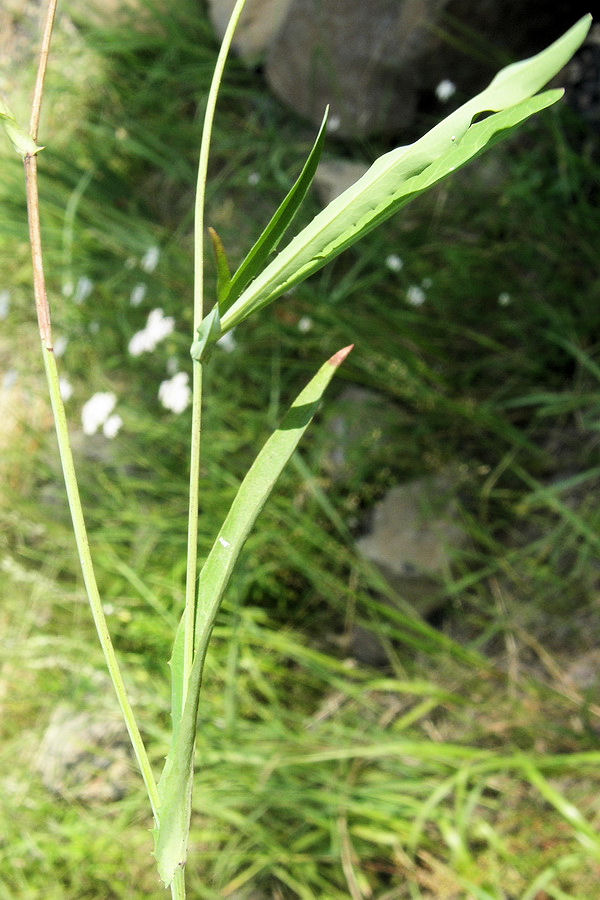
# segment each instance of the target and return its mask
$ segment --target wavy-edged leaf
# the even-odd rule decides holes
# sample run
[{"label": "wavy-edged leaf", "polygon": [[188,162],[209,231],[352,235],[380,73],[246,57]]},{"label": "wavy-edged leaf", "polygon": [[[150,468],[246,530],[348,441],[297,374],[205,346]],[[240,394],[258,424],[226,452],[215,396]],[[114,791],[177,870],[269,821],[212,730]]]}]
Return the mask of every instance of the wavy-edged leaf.
[{"label": "wavy-edged leaf", "polygon": [[329,109],[327,106],[317,137],[304,166],[298,178],[262,233],[233,276],[226,294],[219,299],[221,315],[232,306],[244,289],[261,270],[269,256],[277,247],[300,207],[312,182],[320,160],[324,143]]},{"label": "wavy-edged leaf", "polygon": [[[327,361],[298,396],[280,426],[266,442],[242,482],[225,520],[200,573],[194,642],[194,657],[182,713],[178,722],[174,721],[174,737],[159,784],[159,826],[155,831],[155,853],[159,874],[166,886],[170,884],[178,867],[185,863],[191,808],[194,746],[199,698],[203,669],[209,640],[222,597],[247,536],[273,488],[276,481],[313,417],[325,390],[336,370],[351,350],[352,346],[342,349]],[[177,638],[171,664],[173,677],[182,671],[177,661],[181,655]],[[178,685],[174,689],[175,715],[180,707],[184,688]]]},{"label": "wavy-edged leaf", "polygon": [[[222,317],[221,328],[224,333],[256,310],[268,304],[321,267],[393,213],[411,197],[435,183],[475,156],[494,138],[559,98],[561,92],[548,92],[538,98],[533,97],[565,64],[584,40],[591,23],[590,15],[584,17],[560,38],[536,56],[508,66],[499,72],[485,90],[452,113],[423,137],[411,145],[398,148],[380,157],[358,181],[334,200],[280,252],[243,292]],[[472,123],[476,116],[496,112],[481,122]],[[423,174],[422,184],[417,180]]]}]

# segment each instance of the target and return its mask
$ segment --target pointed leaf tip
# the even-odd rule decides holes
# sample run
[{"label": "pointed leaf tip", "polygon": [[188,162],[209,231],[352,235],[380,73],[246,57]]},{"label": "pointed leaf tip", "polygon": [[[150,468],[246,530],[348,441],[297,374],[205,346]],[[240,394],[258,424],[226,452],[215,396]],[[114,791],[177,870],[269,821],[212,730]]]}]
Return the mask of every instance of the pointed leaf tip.
[{"label": "pointed leaf tip", "polygon": [[332,356],[328,361],[329,364],[335,367],[339,366],[343,363],[354,347],[354,343],[346,347],[341,349]]}]

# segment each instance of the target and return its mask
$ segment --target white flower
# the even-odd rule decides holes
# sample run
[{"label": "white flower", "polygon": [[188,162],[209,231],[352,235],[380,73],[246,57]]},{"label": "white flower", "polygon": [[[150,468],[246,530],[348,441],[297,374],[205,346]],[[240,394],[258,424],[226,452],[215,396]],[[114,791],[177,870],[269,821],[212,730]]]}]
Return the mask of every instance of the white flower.
[{"label": "white flower", "polygon": [[178,414],[182,413],[187,407],[191,400],[192,393],[188,383],[190,378],[186,372],[179,372],[170,379],[162,382],[159,387],[158,396],[161,403],[166,409]]},{"label": "white flower", "polygon": [[498,304],[501,306],[508,306],[511,302],[511,295],[507,292],[501,292],[498,297]]},{"label": "white flower", "polygon": [[103,426],[103,432],[106,437],[111,439],[115,437],[119,431],[123,423],[122,417],[118,414],[112,414],[105,422]]},{"label": "white flower", "polygon": [[306,315],[302,316],[298,322],[298,330],[302,333],[307,333],[312,329],[313,325],[313,319]]},{"label": "white flower", "polygon": [[5,290],[0,291],[0,319],[6,319],[8,315],[10,308],[10,302],[11,296],[9,290],[5,289]]},{"label": "white flower", "polygon": [[68,342],[67,338],[63,336],[59,336],[55,338],[53,348],[55,357],[62,357],[66,349]]},{"label": "white flower", "polygon": [[145,352],[152,352],[158,344],[172,332],[174,328],[174,319],[171,317],[165,317],[162,309],[151,310],[147,320],[146,327],[142,330],[134,334],[129,343],[129,351],[131,355],[138,356]]},{"label": "white flower", "polygon": [[253,171],[248,176],[247,182],[251,186],[255,186],[261,181],[261,176],[259,172]]},{"label": "white flower", "polygon": [[450,79],[443,79],[437,86],[435,90],[437,98],[441,103],[448,101],[452,97],[456,90],[455,84]]},{"label": "white flower", "polygon": [[220,338],[216,341],[216,345],[218,346],[226,352],[232,352],[237,346],[237,342],[234,336],[233,331],[228,331]]},{"label": "white flower", "polygon": [[139,283],[134,286],[131,292],[130,299],[130,304],[135,307],[140,305],[143,301],[145,297],[147,290],[147,286],[143,283]]},{"label": "white flower", "polygon": [[17,380],[18,376],[17,369],[11,368],[6,371],[3,377],[2,384],[3,389],[9,389],[13,387]]},{"label": "white flower", "polygon": [[407,300],[409,304],[416,307],[421,306],[424,302],[426,298],[424,290],[420,287],[416,285],[410,285],[407,291]]},{"label": "white flower", "polygon": [[403,261],[398,254],[391,254],[386,257],[385,264],[390,271],[395,272],[399,272],[403,267]]},{"label": "white flower", "polygon": [[65,376],[61,376],[59,380],[59,384],[61,396],[64,402],[68,401],[71,397],[73,393],[73,388],[71,384]]},{"label": "white flower", "polygon": [[114,393],[110,392],[98,392],[91,397],[84,405],[81,412],[83,430],[86,435],[93,435],[108,419],[116,404],[116,397]]},{"label": "white flower", "polygon": [[155,270],[160,258],[160,250],[158,246],[154,245],[148,248],[141,260],[141,268],[147,273],[151,273]]},{"label": "white flower", "polygon": [[81,304],[90,295],[93,289],[93,282],[86,276],[81,276],[78,281],[73,298],[74,303]]},{"label": "white flower", "polygon": [[341,124],[341,120],[339,115],[333,114],[328,118],[327,126],[326,127],[328,132],[335,132],[339,130]]}]

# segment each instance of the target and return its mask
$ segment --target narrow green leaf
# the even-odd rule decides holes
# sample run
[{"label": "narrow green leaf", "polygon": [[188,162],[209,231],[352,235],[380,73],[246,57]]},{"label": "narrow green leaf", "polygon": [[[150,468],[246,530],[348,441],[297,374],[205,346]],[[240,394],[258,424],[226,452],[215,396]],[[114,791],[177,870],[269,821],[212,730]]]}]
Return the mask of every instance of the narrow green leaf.
[{"label": "narrow green leaf", "polygon": [[210,227],[208,229],[212,242],[216,260],[217,270],[217,295],[218,301],[227,294],[231,280],[231,273],[225,249],[222,240],[217,232],[214,228]]},{"label": "narrow green leaf", "polygon": [[[498,135],[559,98],[561,92],[548,92],[538,98],[532,98],[566,63],[585,38],[591,22],[591,16],[584,16],[576,25],[544,51],[529,59],[511,65],[500,71],[485,90],[455,111],[414,144],[396,149],[380,157],[358,181],[329,204],[244,290],[222,317],[221,328],[224,333],[256,310],[268,304],[327,263],[339,253],[392,214],[409,199],[470,160]],[[496,112],[483,121],[471,124],[476,116]],[[505,117],[501,113],[512,109],[516,115]],[[423,182],[415,181],[423,173]]]},{"label": "narrow green leaf", "polygon": [[[298,396],[279,427],[267,441],[243,480],[220,531],[200,573],[194,646],[194,658],[182,715],[172,743],[158,787],[160,800],[159,813],[160,826],[155,830],[155,853],[159,874],[166,886],[170,884],[178,867],[185,863],[190,816],[193,773],[193,757],[199,698],[203,669],[209,640],[222,597],[247,536],[273,488],[277,479],[311,421],[325,390],[336,370],[351,350],[351,346],[341,350],[328,360]],[[173,658],[180,652],[175,648]]]},{"label": "narrow green leaf", "polygon": [[220,302],[220,310],[222,314],[234,303],[244,289],[263,267],[268,257],[277,247],[300,207],[312,182],[321,157],[326,133],[326,126],[329,108],[327,106],[317,137],[300,175],[260,236],[233,276],[228,292]]}]

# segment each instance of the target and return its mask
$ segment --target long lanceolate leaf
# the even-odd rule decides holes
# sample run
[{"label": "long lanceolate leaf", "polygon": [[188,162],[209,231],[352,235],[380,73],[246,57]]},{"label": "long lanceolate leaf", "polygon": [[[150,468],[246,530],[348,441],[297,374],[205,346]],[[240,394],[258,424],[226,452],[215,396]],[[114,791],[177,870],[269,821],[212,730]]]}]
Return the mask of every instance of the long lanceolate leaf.
[{"label": "long lanceolate leaf", "polygon": [[244,260],[231,279],[227,293],[223,298],[219,298],[219,307],[222,315],[235,302],[243,290],[262,269],[269,256],[277,247],[300,207],[315,175],[321,155],[324,143],[328,113],[326,109],[315,143],[297,180]]},{"label": "long lanceolate leaf", "polygon": [[[583,41],[590,27],[591,17],[585,16],[548,48],[530,59],[510,65],[499,72],[485,90],[459,108],[415,143],[394,150],[379,158],[362,178],[333,201],[274,258],[221,317],[220,334],[235,326],[252,312],[268,304],[327,263],[331,259],[392,214],[410,199],[470,160],[488,145],[534,113],[560,99],[561,91],[550,91],[537,97],[533,96],[563,67]],[[484,121],[472,124],[476,116],[491,113]]]},{"label": "long lanceolate leaf", "polygon": [[182,709],[183,686],[177,682],[182,676],[181,655],[183,651],[180,630],[176,639],[171,663],[173,684],[173,740],[159,785],[159,826],[155,831],[155,854],[160,875],[166,885],[170,884],[178,867],[184,865],[191,808],[194,746],[200,689],[206,652],[216,615],[234,566],[248,534],[282,470],[292,454],[314,415],[324,391],[338,367],[350,352],[349,346],[340,351],[325,363],[297,398],[280,426],[266,442],[244,479],[200,574],[194,644],[194,657],[184,704]]}]

